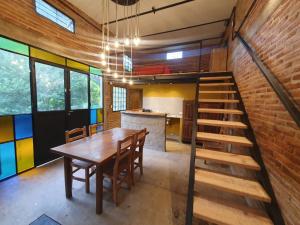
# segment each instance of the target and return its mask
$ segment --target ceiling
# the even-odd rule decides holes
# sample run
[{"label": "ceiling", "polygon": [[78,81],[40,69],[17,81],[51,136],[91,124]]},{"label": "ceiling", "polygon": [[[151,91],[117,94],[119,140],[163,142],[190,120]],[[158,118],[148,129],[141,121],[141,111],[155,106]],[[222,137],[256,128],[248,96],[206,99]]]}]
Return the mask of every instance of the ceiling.
[{"label": "ceiling", "polygon": [[[142,36],[142,40],[140,48],[155,48],[183,43],[187,42],[191,42],[203,39],[209,39],[222,36],[225,29],[225,21],[221,21],[220,20],[228,19],[237,0],[194,0],[189,2],[181,0],[140,0],[140,12],[151,11],[153,7],[157,9],[174,3],[185,2],[184,4],[179,4],[176,6],[147,14],[140,17],[140,35]],[[100,24],[102,24],[102,13],[101,0],[67,0],[71,3],[83,11],[93,19]],[[115,11],[116,5],[113,1],[110,1],[110,6],[109,21],[115,21],[116,15]],[[188,29],[154,35],[153,34],[191,26],[199,25],[199,24],[212,23],[203,26],[198,26]],[[118,6],[118,18],[124,18],[124,6]],[[125,27],[126,20],[119,22],[119,33],[123,34],[122,28]],[[110,29],[114,34],[116,29],[115,23],[110,25]],[[209,40],[207,43],[213,44],[220,41],[220,39],[213,40]],[[131,10],[135,13],[135,7]],[[128,8],[129,12],[131,9],[129,6]],[[210,22],[219,21],[215,23]]]}]

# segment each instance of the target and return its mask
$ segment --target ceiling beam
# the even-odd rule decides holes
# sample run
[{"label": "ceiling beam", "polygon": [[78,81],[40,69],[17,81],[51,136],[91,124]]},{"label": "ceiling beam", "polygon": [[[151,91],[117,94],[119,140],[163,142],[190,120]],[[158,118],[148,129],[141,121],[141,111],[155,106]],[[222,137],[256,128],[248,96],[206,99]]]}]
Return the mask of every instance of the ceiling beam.
[{"label": "ceiling beam", "polygon": [[217,23],[223,22],[227,22],[229,20],[227,19],[220,19],[222,20],[218,20],[210,22],[200,24],[196,25],[189,26],[181,28],[174,29],[166,31],[155,33],[144,35],[140,37],[146,37],[158,35],[164,34],[172,32],[180,31],[182,30],[194,28],[198,27],[205,26]]},{"label": "ceiling beam", "polygon": [[[152,7],[152,10],[149,10],[138,14],[137,16],[140,16],[146,15],[152,13],[154,14],[159,11],[167,9],[181,5],[187,3],[194,1],[195,0],[187,0],[183,1],[175,3],[161,7],[158,8]],[[125,17],[118,19],[118,22],[123,21],[127,19],[135,18],[136,16],[137,15],[131,15],[133,16]],[[105,23],[104,25],[116,23],[116,20],[112,20],[114,21],[110,21],[109,23]]]}]

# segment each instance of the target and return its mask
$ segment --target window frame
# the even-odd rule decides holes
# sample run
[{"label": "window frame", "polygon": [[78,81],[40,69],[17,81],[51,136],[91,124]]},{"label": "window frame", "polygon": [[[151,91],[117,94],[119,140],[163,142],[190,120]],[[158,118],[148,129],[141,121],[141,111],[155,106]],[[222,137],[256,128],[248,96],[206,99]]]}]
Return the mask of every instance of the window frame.
[{"label": "window frame", "polygon": [[[123,55],[123,66],[124,70],[128,72],[132,72],[133,70],[133,64],[132,57],[131,59],[128,55],[124,54]],[[131,67],[130,69],[132,70],[127,70],[127,69],[126,65],[129,64],[130,61]]]},{"label": "window frame", "polygon": [[73,30],[69,30],[69,29],[63,26],[58,23],[57,23],[49,18],[39,13],[37,10],[36,0],[32,0],[34,4],[34,10],[37,15],[48,20],[49,21],[50,21],[54,24],[63,29],[67,31],[75,34],[76,30],[76,23],[74,19],[61,10],[57,8],[57,7],[50,3],[46,0],[41,0],[45,2],[59,12],[70,19],[72,21],[73,25]]},{"label": "window frame", "polygon": [[[69,90],[69,100],[67,110],[73,111],[82,110],[89,110],[91,109],[90,92],[90,74],[84,71],[72,68],[66,66],[65,68],[67,73],[68,79],[69,79],[67,83],[67,87]],[[71,73],[74,72],[82,74],[86,76],[87,78],[87,87],[88,107],[84,109],[72,109],[72,100],[71,81]]]},{"label": "window frame", "polygon": [[[183,58],[183,51],[174,51],[172,52],[167,52],[166,55],[166,59],[167,61],[174,60],[179,60]],[[170,54],[174,54],[175,55],[176,53],[176,57],[179,53],[180,55],[180,57],[172,58],[168,58],[169,53]]]},{"label": "window frame", "polygon": [[[126,111],[127,109],[127,93],[128,91],[126,87],[115,85],[113,85],[112,88],[111,94],[112,102],[112,106],[111,104],[112,108],[112,111],[115,112],[119,112]],[[114,88],[118,88],[125,89],[125,109],[118,110],[114,110]]]}]

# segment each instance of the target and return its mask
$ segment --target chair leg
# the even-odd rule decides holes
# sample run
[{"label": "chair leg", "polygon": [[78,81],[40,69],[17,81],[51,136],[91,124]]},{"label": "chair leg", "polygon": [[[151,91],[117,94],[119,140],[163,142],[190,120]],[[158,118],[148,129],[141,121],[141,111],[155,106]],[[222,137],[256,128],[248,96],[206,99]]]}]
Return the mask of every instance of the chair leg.
[{"label": "chair leg", "polygon": [[143,175],[143,156],[141,156],[140,155],[139,160],[140,174]]},{"label": "chair leg", "polygon": [[114,178],[112,181],[112,188],[113,196],[113,200],[116,206],[118,206],[118,201],[117,190],[118,192],[117,187],[117,182]]},{"label": "chair leg", "polygon": [[133,186],[135,185],[134,172],[134,160],[132,160],[130,173],[131,177],[131,181]]},{"label": "chair leg", "polygon": [[90,193],[90,181],[89,172],[89,168],[86,168],[85,171],[85,181],[86,193]]}]

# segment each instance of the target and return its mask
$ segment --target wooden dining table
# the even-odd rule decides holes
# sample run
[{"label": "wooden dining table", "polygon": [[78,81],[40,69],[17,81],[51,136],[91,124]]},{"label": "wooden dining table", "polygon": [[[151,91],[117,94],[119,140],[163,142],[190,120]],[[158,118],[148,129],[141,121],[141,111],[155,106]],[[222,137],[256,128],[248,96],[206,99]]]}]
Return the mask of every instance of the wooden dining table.
[{"label": "wooden dining table", "polygon": [[65,186],[66,198],[72,198],[72,167],[71,165],[72,159],[76,159],[81,160],[95,164],[96,168],[96,213],[101,215],[103,208],[103,172],[102,168],[103,164],[111,159],[116,155],[117,151],[117,142],[123,139],[128,136],[133,135],[139,131],[137,130],[128,129],[120,128],[112,128],[114,129],[107,130],[89,137],[88,137],[69,143],[52,148],[51,147],[51,151],[64,156],[64,166]]}]

